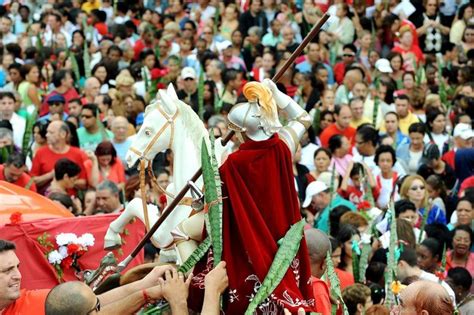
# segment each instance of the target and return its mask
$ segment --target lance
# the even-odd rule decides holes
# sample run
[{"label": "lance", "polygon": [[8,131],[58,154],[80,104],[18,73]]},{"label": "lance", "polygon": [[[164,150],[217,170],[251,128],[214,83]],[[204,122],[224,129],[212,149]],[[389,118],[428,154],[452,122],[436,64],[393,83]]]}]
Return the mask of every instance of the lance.
[{"label": "lance", "polygon": [[[166,208],[160,217],[148,231],[131,253],[118,265],[118,271],[120,272],[125,269],[128,264],[133,260],[165,220],[175,208],[191,187],[193,182],[194,184],[202,174],[202,168],[200,168],[180,191]],[[312,29],[293,53],[290,57],[272,79],[276,83],[280,80],[282,76],[304,49],[316,35],[329,18],[327,12]],[[221,141],[222,145],[224,146],[231,140],[235,133],[234,131],[230,131]]]}]

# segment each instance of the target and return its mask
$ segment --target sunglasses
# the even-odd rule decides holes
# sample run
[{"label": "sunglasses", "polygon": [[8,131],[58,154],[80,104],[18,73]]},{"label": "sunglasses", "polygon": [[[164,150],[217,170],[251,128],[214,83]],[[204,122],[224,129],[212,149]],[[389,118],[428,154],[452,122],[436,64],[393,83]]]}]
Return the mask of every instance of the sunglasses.
[{"label": "sunglasses", "polygon": [[409,188],[411,189],[409,190],[415,191],[419,189],[420,190],[424,190],[425,188],[425,186],[414,186]]},{"label": "sunglasses", "polygon": [[185,78],[184,81],[194,81],[194,79],[192,78]]},{"label": "sunglasses", "polygon": [[343,54],[343,57],[355,57],[355,55],[353,54]]},{"label": "sunglasses", "polygon": [[96,303],[93,309],[92,309],[86,313],[88,315],[94,312],[100,312],[101,306],[99,298],[97,297]]},{"label": "sunglasses", "polygon": [[81,118],[85,119],[89,119],[95,117],[91,115],[81,115]]}]

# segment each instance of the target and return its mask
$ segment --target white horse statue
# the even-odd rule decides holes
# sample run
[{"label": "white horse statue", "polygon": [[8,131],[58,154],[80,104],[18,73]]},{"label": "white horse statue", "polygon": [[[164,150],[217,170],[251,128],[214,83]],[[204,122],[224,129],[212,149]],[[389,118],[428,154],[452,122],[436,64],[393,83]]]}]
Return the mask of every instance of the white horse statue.
[{"label": "white horse statue", "polygon": [[[201,147],[203,136],[208,143],[208,133],[203,123],[190,106],[178,99],[172,84],[165,90],[158,90],[158,100],[146,107],[144,122],[127,153],[126,160],[129,166],[133,166],[138,160],[152,161],[159,152],[169,149],[173,150],[173,183],[167,187],[167,193],[168,205],[171,200],[171,196],[175,196],[187,183],[194,174],[201,166]],[[185,261],[194,250],[202,239],[202,234],[204,223],[204,215],[202,211],[192,215],[192,206],[185,204],[180,204],[167,218],[152,237],[152,243],[161,249],[160,258],[163,262],[171,262],[175,260],[178,264]],[[109,249],[117,248],[122,244],[119,233],[123,232],[124,226],[134,217],[139,218],[142,222],[146,223],[141,198],[135,198],[127,206],[124,212],[115,220],[111,223],[105,237],[104,248]],[[157,221],[160,215],[158,208],[154,205],[148,204],[148,220],[151,226]],[[216,141],[216,157],[220,158],[219,152],[223,151],[220,141]],[[202,177],[195,183],[198,188],[203,187]],[[192,197],[189,191],[185,197]]]}]

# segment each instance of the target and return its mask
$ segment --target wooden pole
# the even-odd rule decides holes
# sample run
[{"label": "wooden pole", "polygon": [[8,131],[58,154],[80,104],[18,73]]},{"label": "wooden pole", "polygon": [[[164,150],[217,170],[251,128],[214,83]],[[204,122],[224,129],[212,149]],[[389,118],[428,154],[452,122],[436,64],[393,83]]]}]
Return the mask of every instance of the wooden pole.
[{"label": "wooden pole", "polygon": [[[131,254],[118,265],[118,272],[122,271],[133,259],[141,250],[156,231],[184,197],[190,188],[189,182],[187,183],[176,196],[163,212],[159,218],[149,230],[139,243],[134,249]],[[283,66],[275,75],[272,79],[276,84],[285,72],[293,63],[303,50],[316,35],[327,20],[329,19],[329,15],[326,13],[307,35]],[[221,141],[222,145],[224,146],[231,140],[235,133],[232,129]],[[190,181],[195,183],[202,174],[202,167],[191,177]]]}]

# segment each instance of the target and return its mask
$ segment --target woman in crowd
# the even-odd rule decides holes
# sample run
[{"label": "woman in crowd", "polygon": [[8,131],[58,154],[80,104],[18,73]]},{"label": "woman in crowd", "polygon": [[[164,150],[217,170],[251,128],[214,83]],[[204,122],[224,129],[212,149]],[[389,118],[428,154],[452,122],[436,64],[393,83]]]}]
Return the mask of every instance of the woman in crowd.
[{"label": "woman in crowd", "polygon": [[[440,208],[435,205],[429,204],[428,199],[428,194],[426,188],[426,182],[421,176],[417,175],[410,175],[405,178],[402,185],[400,189],[400,198],[408,200],[413,202],[416,207],[418,216],[417,220],[416,227],[420,227],[426,215],[426,224],[439,223],[445,225],[446,223],[446,217],[444,213]],[[426,210],[428,212],[425,214]]]},{"label": "woman in crowd", "polygon": [[340,243],[342,248],[341,255],[341,261],[339,265],[339,268],[353,275],[352,256],[353,252],[353,248],[359,246],[360,238],[360,234],[358,229],[351,225],[347,224],[345,225],[341,225],[337,238]]},{"label": "woman in crowd", "polygon": [[397,88],[400,89],[402,88],[402,78],[404,73],[403,68],[403,58],[401,54],[396,52],[390,52],[387,58],[390,62],[392,73],[390,73],[390,77],[397,83]]},{"label": "woman in crowd", "polygon": [[349,163],[352,159],[352,155],[349,154],[350,145],[349,141],[345,136],[341,135],[333,135],[329,140],[329,149],[332,155],[331,163],[332,167],[335,167],[338,174],[343,177],[346,172]]},{"label": "woman in crowd", "polygon": [[472,276],[474,276],[474,253],[470,251],[472,243],[472,231],[470,226],[464,225],[459,225],[454,229],[452,243],[452,247],[453,249],[447,252],[447,269],[458,267],[462,267],[467,269]]},{"label": "woman in crowd", "polygon": [[403,165],[408,174],[416,174],[418,170],[421,159],[423,155],[424,146],[425,126],[422,122],[412,124],[409,128],[409,136],[410,140],[409,143],[406,143],[397,147],[396,154],[397,158]]},{"label": "woman in crowd", "polygon": [[353,274],[344,270],[340,268],[342,253],[343,251],[341,243],[337,238],[330,236],[331,247],[332,251],[331,256],[332,261],[335,268],[335,271],[339,279],[341,290],[353,284],[354,284],[354,279]]},{"label": "woman in crowd", "polygon": [[39,149],[44,146],[47,145],[47,141],[46,137],[47,129],[49,122],[48,120],[40,120],[35,123],[33,127],[33,142],[31,145],[32,156],[34,157]]},{"label": "woman in crowd", "polygon": [[457,19],[452,25],[449,36],[449,41],[458,46],[461,42],[464,31],[469,23],[471,18],[473,17],[473,8],[471,3],[467,3],[460,6],[458,10]]},{"label": "woman in crowd", "polygon": [[239,23],[238,19],[239,15],[239,12],[237,6],[233,3],[229,3],[225,8],[223,13],[222,16],[222,20],[220,28],[220,35],[225,39],[230,41],[231,39],[232,32],[234,32],[237,28],[238,30]]},{"label": "woman in crowd", "polygon": [[451,223],[447,226],[451,230],[458,226],[465,225],[470,226],[472,229],[473,223],[473,215],[474,215],[472,202],[470,198],[465,196],[458,200],[457,204],[456,209],[453,213],[451,219]]},{"label": "woman in crowd", "polygon": [[448,151],[448,144],[449,136],[446,130],[446,114],[438,109],[434,108],[427,111],[426,114],[426,119],[427,133],[424,139],[425,145],[431,142],[437,145],[441,154],[442,155]]},{"label": "woman in crowd", "polygon": [[441,258],[443,253],[443,247],[436,238],[427,238],[418,246],[417,251],[417,265],[423,270],[430,273],[435,273],[439,268],[439,263],[441,262]]},{"label": "woman in crowd", "polygon": [[91,73],[91,74],[99,80],[101,84],[100,93],[107,93],[109,89],[108,79],[108,75],[106,66],[102,63],[98,63],[92,68]]},{"label": "woman in crowd", "polygon": [[375,176],[375,180],[379,193],[378,197],[376,201],[377,205],[381,210],[387,208],[389,202],[392,197],[395,193],[395,189],[398,176],[397,172],[392,169],[396,162],[396,157],[395,150],[390,146],[384,145],[380,145],[376,150],[374,161],[380,170],[380,174]]},{"label": "woman in crowd", "polygon": [[429,176],[426,180],[427,186],[426,188],[429,194],[430,202],[434,205],[438,206],[443,212],[447,213],[446,208],[447,189],[445,184],[441,176],[434,174]]},{"label": "woman in crowd", "polygon": [[328,33],[330,42],[331,51],[338,56],[342,54],[342,47],[346,44],[352,43],[354,38],[355,30],[353,23],[348,16],[349,10],[348,4],[344,3],[338,3],[337,8],[336,15],[338,18],[337,22],[332,23],[328,29]]},{"label": "woman in crowd", "polygon": [[25,117],[25,118],[32,114],[35,110],[39,111],[41,104],[41,97],[42,91],[37,87],[40,83],[40,74],[38,66],[33,63],[23,65],[20,70],[21,76],[23,80],[18,87],[18,92],[23,102],[22,107],[18,112],[19,115]]},{"label": "woman in crowd", "polygon": [[459,51],[458,58],[460,63],[464,63],[467,62],[468,58],[467,54],[470,50],[474,49],[474,25],[468,25],[465,29],[463,34],[461,43],[458,46],[458,53]]},{"label": "woman in crowd", "polygon": [[393,52],[397,52],[401,54],[403,58],[404,62],[404,68],[407,70],[414,71],[415,69],[414,65],[417,65],[424,62],[424,56],[419,46],[414,43],[414,38],[413,33],[411,29],[408,25],[405,25],[400,28],[399,33],[400,42],[398,46],[395,46],[392,50]]},{"label": "woman in crowd", "polygon": [[123,189],[125,185],[125,173],[124,168],[121,162],[117,157],[116,151],[111,142],[105,141],[98,145],[94,153],[90,152],[87,152],[89,159],[85,162],[84,166],[86,170],[89,186],[95,187],[106,179],[111,181],[118,185],[119,189]]},{"label": "woman in crowd", "polygon": [[320,148],[315,151],[314,156],[314,161],[315,169],[311,171],[310,171],[309,175],[311,176],[313,180],[317,180],[320,174],[324,172],[328,171],[331,161],[332,156],[331,152],[327,149],[323,148]]}]

